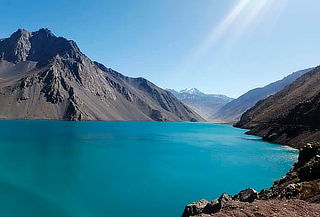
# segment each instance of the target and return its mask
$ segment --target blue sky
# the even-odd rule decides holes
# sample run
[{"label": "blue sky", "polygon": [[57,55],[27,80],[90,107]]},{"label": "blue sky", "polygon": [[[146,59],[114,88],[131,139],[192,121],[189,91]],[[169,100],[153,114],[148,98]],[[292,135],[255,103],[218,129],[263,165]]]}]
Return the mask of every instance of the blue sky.
[{"label": "blue sky", "polygon": [[18,28],[24,28],[32,32],[43,27],[51,29],[56,35],[75,40],[83,52],[92,59],[100,62],[126,75],[136,77],[141,76],[146,78],[163,88],[183,89],[187,87],[195,87],[207,93],[218,93],[236,97],[253,88],[261,86],[282,78],[292,72],[301,69],[318,65],[320,61],[320,30],[319,26],[320,16],[320,0],[164,0],[87,0],[61,0],[49,1],[31,0],[27,1],[17,0],[0,0],[0,38],[7,37]]}]

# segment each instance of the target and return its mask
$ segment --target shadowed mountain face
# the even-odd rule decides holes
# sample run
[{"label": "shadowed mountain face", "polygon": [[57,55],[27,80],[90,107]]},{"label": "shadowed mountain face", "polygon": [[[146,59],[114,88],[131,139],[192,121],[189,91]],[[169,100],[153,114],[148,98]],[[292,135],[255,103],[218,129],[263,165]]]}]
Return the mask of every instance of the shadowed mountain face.
[{"label": "shadowed mountain face", "polygon": [[25,30],[19,30],[6,39],[0,40],[0,119],[44,119],[67,120],[91,120],[162,121],[203,121],[201,117],[183,104],[170,93],[160,88],[143,78],[130,78],[100,64],[92,61],[81,52],[76,43],[61,37],[56,37],[48,29],[41,29],[36,32],[29,32]]},{"label": "shadowed mountain face", "polygon": [[213,115],[213,116],[209,118],[218,122],[225,122],[230,123],[239,121],[242,114],[249,109],[254,106],[257,102],[266,98],[269,96],[274,94],[281,90],[285,87],[293,82],[298,78],[307,72],[311,71],[313,69],[311,68],[295,72],[281,80],[277,81],[266,86],[261,88],[257,88],[252,90],[248,92],[236,99],[232,101],[224,106]]},{"label": "shadowed mountain face", "polygon": [[174,94],[177,98],[190,107],[199,114],[203,117],[209,120],[209,117],[221,108],[226,104],[232,101],[233,99],[223,95],[213,94],[207,94],[203,93],[197,89],[195,88],[187,88],[187,89],[179,91],[177,91],[169,89],[167,90]]},{"label": "shadowed mountain face", "polygon": [[320,138],[320,67],[317,67],[304,75],[278,93],[263,100],[258,103],[244,114],[241,119],[236,125],[238,127],[251,129],[250,134],[258,135],[264,138],[265,140],[288,145],[295,147],[302,147],[306,142],[314,143],[318,143]]}]

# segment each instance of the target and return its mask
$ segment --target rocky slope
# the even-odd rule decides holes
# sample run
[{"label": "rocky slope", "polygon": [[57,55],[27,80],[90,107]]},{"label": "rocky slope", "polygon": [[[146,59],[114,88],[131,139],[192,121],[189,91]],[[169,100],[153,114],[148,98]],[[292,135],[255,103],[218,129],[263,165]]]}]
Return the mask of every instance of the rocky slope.
[{"label": "rocky slope", "polygon": [[307,142],[312,143],[317,143],[320,138],[320,68],[319,66],[304,75],[278,93],[263,100],[258,103],[244,114],[241,119],[235,126],[238,127],[250,129],[248,133],[260,136],[265,140],[288,145],[298,148]]},{"label": "rocky slope", "polygon": [[9,37],[0,41],[0,119],[44,119],[67,120],[101,120],[178,121],[203,121],[200,116],[182,103],[172,94],[158,87],[144,78],[130,78],[91,60],[81,52],[75,42],[54,35],[47,29],[41,29],[35,32],[30,32],[20,29]]},{"label": "rocky slope", "polygon": [[189,88],[180,91],[176,91],[171,89],[166,89],[169,91],[173,94],[181,101],[185,104],[187,105],[203,117],[208,120],[210,120],[209,117],[211,116],[221,108],[225,105],[233,100],[232,98],[223,95],[213,94],[206,94],[202,92],[195,88]]},{"label": "rocky slope", "polygon": [[266,86],[261,88],[257,88],[252,90],[248,92],[236,99],[225,105],[220,109],[216,113],[209,118],[217,122],[232,123],[239,121],[243,113],[255,105],[259,101],[264,99],[271,95],[275,94],[304,74],[313,69],[309,68],[311,69],[307,69],[295,72],[281,80],[277,81]]},{"label": "rocky slope", "polygon": [[271,188],[263,190],[259,193],[252,189],[243,190],[233,197],[229,195],[224,194],[219,198],[210,202],[205,200],[203,200],[187,205],[181,217],[186,217],[195,216],[199,217],[220,216],[232,216],[236,217],[259,216],[309,216],[311,217],[320,216],[320,147],[316,145],[311,145],[309,144],[301,150],[298,161],[288,173],[282,179],[275,181],[273,186]]}]

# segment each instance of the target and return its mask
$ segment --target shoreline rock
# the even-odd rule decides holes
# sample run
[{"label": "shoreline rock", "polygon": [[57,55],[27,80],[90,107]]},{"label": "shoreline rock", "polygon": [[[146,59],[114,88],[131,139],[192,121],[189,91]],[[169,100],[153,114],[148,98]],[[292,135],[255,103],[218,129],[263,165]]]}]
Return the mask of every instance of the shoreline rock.
[{"label": "shoreline rock", "polygon": [[[306,216],[320,216],[320,147],[316,145],[307,144],[300,152],[298,160],[293,166],[291,170],[282,178],[274,182],[273,186],[258,192],[251,188],[241,191],[233,197],[225,193],[221,195],[221,197],[210,202],[203,200],[187,205],[183,213],[182,217],[190,217],[194,216],[198,217],[221,216],[228,216],[228,212],[232,216],[238,217],[243,216],[252,216],[250,215],[245,215],[246,212],[250,214],[252,212],[256,209],[256,216],[268,216],[277,214],[281,216],[305,216],[303,207],[309,207],[310,213]],[[282,211],[277,212],[268,210],[267,208],[286,206],[284,205],[288,205],[292,211],[290,215],[281,214]]]}]

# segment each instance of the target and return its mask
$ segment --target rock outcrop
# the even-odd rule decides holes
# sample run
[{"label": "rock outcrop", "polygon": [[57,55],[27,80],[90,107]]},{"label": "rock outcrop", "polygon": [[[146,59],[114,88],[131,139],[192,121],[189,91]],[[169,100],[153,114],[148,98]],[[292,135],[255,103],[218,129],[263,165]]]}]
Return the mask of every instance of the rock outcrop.
[{"label": "rock outcrop", "polygon": [[319,146],[308,144],[300,152],[298,161],[288,173],[281,180],[275,181],[274,186],[268,189],[262,190],[259,194],[259,198],[264,200],[278,198],[287,199],[291,199],[293,198],[315,203],[320,203],[320,150]]},{"label": "rock outcrop", "polygon": [[49,29],[41,29],[35,32],[30,32],[20,29],[9,37],[0,41],[0,119],[38,119],[61,120],[113,120],[136,121],[204,121],[200,116],[182,103],[172,94],[158,87],[144,78],[130,78],[100,64],[92,61],[82,53],[75,42],[61,37],[56,37]]},{"label": "rock outcrop", "polygon": [[253,189],[247,189],[240,192],[234,196],[223,194],[220,198],[210,202],[203,200],[191,204],[186,207],[182,216],[183,217],[188,217],[195,216],[199,217],[214,216],[236,216],[234,217],[246,216],[320,216],[320,146],[308,144],[300,152],[298,161],[286,175],[279,180],[275,181],[273,186],[258,193]]}]

